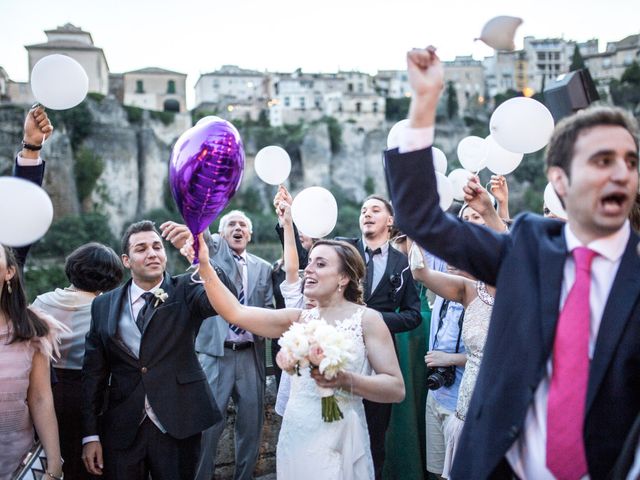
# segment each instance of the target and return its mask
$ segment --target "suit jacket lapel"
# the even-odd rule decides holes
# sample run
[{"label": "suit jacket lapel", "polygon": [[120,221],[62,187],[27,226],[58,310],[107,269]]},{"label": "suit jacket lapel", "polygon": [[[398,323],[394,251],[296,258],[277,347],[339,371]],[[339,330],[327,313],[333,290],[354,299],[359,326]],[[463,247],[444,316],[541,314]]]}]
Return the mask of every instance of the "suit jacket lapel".
[{"label": "suit jacket lapel", "polygon": [[539,268],[538,277],[541,306],[541,321],[544,357],[545,363],[552,349],[555,329],[559,315],[559,308],[564,266],[567,254],[566,245],[562,227],[560,227],[560,231],[552,233],[550,237],[546,237],[539,244]]},{"label": "suit jacket lapel", "polygon": [[122,306],[127,300],[131,279],[114,292],[109,305],[109,309],[107,321],[108,329],[108,336],[112,338],[116,337],[118,324],[121,316]]},{"label": "suit jacket lapel", "polygon": [[622,258],[603,313],[593,357],[590,367],[589,383],[588,387],[586,408],[588,412],[608,368],[625,327],[631,316],[632,309],[640,293],[640,260],[636,250],[638,242],[638,237],[632,233]]},{"label": "suit jacket lapel", "polygon": [[397,264],[401,258],[401,253],[397,251],[389,244],[388,249],[388,253],[386,265],[385,270],[374,290],[369,295],[369,299],[382,290],[389,281],[389,278],[393,275],[396,270]]},{"label": "suit jacket lapel", "polygon": [[249,304],[249,300],[256,286],[258,269],[257,268],[257,262],[251,255],[247,253],[247,290],[245,294],[246,303]]}]

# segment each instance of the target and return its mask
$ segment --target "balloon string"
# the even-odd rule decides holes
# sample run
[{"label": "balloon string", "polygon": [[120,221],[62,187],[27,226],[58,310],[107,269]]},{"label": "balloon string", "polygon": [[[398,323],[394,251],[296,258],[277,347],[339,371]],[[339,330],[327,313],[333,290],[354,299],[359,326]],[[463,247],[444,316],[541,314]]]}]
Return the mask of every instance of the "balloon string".
[{"label": "balloon string", "polygon": [[189,270],[194,269],[194,270],[190,277],[193,282],[202,284],[205,283],[204,281],[199,278],[199,271],[200,265],[198,264],[193,264],[188,267],[186,271],[188,272]]}]

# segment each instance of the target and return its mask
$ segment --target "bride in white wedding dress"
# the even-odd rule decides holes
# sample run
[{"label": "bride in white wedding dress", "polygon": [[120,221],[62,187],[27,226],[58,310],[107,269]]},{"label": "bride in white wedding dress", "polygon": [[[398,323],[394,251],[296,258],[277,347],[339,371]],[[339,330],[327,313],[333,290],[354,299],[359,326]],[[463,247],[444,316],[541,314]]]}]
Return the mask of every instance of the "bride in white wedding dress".
[{"label": "bride in white wedding dress", "polygon": [[[307,297],[317,302],[317,307],[311,310],[287,309],[275,310],[243,306],[218,278],[209,262],[207,246],[201,237],[199,273],[211,304],[225,320],[258,335],[277,338],[294,322],[305,322],[315,318],[320,318],[353,336],[357,348],[355,357],[344,371],[331,380],[326,380],[316,371],[310,372],[305,368],[301,376],[292,376],[292,386],[281,429],[277,449],[277,479],[282,480],[341,480],[374,479],[369,439],[362,398],[383,403],[394,403],[404,400],[404,384],[390,333],[379,313],[365,307],[362,303],[362,289],[360,283],[365,271],[364,262],[356,249],[343,241],[319,240],[309,252],[309,264],[305,271],[304,292]],[[321,413],[321,400],[316,386],[336,389],[336,397],[344,418],[330,423],[323,421]]]}]

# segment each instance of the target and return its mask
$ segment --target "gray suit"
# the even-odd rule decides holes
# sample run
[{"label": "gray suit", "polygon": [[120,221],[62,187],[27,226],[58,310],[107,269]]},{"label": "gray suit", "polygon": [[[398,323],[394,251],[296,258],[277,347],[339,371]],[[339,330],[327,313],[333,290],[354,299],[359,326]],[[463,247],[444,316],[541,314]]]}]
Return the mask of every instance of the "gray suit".
[{"label": "gray suit", "polygon": [[[248,348],[235,351],[224,346],[229,332],[229,325],[220,315],[205,319],[196,340],[196,350],[219,409],[225,418],[229,398],[233,398],[236,408],[235,439],[235,479],[248,479],[252,478],[259,451],[260,439],[263,420],[263,407],[265,380],[265,339],[253,334],[253,344]],[[273,308],[273,295],[270,264],[259,257],[246,252],[247,274],[247,289],[245,295],[246,305]],[[211,480],[215,467],[216,450],[226,422],[224,417],[203,433],[201,455],[196,476],[196,480]],[[230,277],[238,292],[242,289],[241,272],[229,246],[223,238],[216,234],[207,238],[212,260]]]}]

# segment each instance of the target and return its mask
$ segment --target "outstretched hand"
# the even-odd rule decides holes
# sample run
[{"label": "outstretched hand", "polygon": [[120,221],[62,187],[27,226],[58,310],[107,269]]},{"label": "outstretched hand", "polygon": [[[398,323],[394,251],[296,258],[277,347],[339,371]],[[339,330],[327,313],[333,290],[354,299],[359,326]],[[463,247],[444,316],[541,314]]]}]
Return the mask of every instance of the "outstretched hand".
[{"label": "outstretched hand", "polygon": [[413,49],[407,53],[407,69],[409,82],[415,96],[427,96],[438,98],[444,86],[444,71],[439,58],[436,53],[435,47],[430,46],[425,49]]},{"label": "outstretched hand", "polygon": [[505,177],[501,175],[492,175],[490,182],[491,193],[492,193],[498,202],[502,204],[508,202],[508,187],[507,182]]},{"label": "outstretched hand", "polygon": [[464,197],[464,201],[474,210],[483,217],[494,209],[492,201],[486,189],[485,189],[480,185],[478,177],[476,176],[470,178],[467,184],[463,187]]},{"label": "outstretched hand", "polygon": [[186,243],[193,243],[193,237],[190,231],[186,225],[181,224],[171,221],[167,221],[160,225],[161,234],[164,239],[172,243],[174,247],[180,250]]}]

